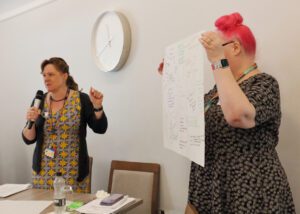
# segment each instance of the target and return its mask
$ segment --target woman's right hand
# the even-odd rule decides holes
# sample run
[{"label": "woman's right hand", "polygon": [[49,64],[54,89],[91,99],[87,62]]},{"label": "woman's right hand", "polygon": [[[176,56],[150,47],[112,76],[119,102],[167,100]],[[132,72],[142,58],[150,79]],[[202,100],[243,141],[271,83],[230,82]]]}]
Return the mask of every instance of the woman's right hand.
[{"label": "woman's right hand", "polygon": [[161,74],[163,74],[164,60],[163,58],[162,61],[159,65],[158,70],[159,74],[163,75]]},{"label": "woman's right hand", "polygon": [[26,117],[27,121],[31,121],[35,122],[39,116],[40,114],[40,110],[38,108],[34,107],[30,107],[27,112]]},{"label": "woman's right hand", "polygon": [[208,59],[211,63],[217,62],[222,59],[225,58],[224,53],[224,49],[222,45],[225,42],[220,32],[209,31],[201,34],[201,36],[199,39],[200,42],[204,48],[205,48]]}]

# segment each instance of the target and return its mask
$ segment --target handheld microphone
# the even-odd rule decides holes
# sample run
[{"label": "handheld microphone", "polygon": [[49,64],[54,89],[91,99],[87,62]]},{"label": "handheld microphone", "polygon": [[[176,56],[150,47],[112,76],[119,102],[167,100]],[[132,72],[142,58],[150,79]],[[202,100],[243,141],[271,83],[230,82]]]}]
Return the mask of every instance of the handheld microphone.
[{"label": "handheld microphone", "polygon": [[[37,92],[32,106],[37,107],[35,108],[39,108],[40,106],[41,100],[42,102],[43,94],[44,94],[43,91],[39,90]],[[27,126],[28,129],[31,129],[34,123],[34,121],[28,121]]]}]

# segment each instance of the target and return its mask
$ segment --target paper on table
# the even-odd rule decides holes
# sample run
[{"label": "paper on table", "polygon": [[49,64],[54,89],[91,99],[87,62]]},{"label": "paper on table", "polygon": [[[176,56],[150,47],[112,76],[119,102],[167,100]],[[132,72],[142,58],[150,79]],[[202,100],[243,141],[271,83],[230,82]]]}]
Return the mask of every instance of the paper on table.
[{"label": "paper on table", "polygon": [[92,214],[109,214],[115,212],[119,210],[126,205],[132,203],[135,199],[136,198],[124,197],[125,198],[121,200],[115,204],[111,206],[104,206],[100,205],[100,203],[102,199],[96,199],[88,203],[76,210],[77,211],[81,213]]},{"label": "paper on table", "polygon": [[0,185],[0,197],[6,197],[11,195],[25,190],[31,188],[31,184],[2,184],[4,185]]},{"label": "paper on table", "polygon": [[51,204],[52,204],[52,201],[21,201],[15,200],[17,201],[7,200],[1,200],[0,203],[0,207],[1,213],[13,213],[32,214],[36,214],[40,213],[45,209]]}]

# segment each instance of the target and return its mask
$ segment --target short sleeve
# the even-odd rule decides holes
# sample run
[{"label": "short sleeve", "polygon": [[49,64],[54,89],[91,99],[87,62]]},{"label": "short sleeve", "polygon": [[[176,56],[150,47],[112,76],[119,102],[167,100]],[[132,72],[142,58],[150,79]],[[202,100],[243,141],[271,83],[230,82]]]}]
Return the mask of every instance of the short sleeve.
[{"label": "short sleeve", "polygon": [[254,107],[256,111],[255,122],[256,126],[261,124],[280,119],[281,115],[280,104],[280,95],[278,82],[272,76],[265,74],[260,74],[260,75],[253,77],[253,79],[245,88],[244,92],[248,98],[250,102]]}]

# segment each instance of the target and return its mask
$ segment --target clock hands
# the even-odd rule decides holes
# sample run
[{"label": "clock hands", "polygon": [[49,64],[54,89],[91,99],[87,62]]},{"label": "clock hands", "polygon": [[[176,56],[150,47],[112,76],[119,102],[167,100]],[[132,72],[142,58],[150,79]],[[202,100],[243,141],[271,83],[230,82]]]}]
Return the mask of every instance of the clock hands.
[{"label": "clock hands", "polygon": [[[108,41],[110,37],[110,33],[108,25],[106,24],[107,37]],[[109,46],[112,46],[110,44],[109,42]],[[111,41],[111,40],[110,39],[110,41]]]},{"label": "clock hands", "polygon": [[101,52],[100,50],[97,54],[98,57],[102,55],[105,50],[108,46],[111,47],[111,41],[115,38],[113,37],[109,40],[108,41],[101,50]]}]

